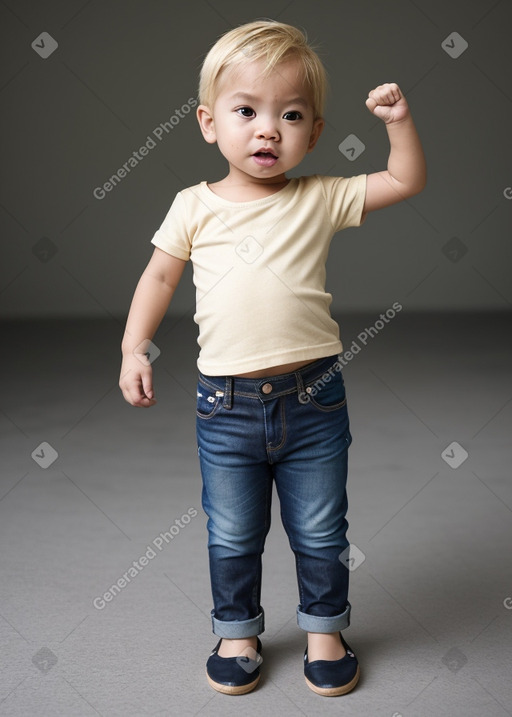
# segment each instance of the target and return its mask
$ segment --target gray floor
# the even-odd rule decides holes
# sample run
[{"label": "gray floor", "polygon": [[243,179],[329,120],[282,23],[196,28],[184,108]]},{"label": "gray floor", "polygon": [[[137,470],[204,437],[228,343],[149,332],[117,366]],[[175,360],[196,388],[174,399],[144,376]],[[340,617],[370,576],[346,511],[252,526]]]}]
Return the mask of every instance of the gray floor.
[{"label": "gray floor", "polygon": [[[201,715],[343,715],[500,717],[512,714],[512,483],[511,479],[512,339],[510,315],[407,315],[403,311],[364,345],[361,335],[378,316],[347,316],[340,321],[346,348],[360,349],[344,369],[354,441],[350,451],[349,495],[350,539],[357,548],[351,579],[352,624],[345,634],[360,658],[363,678],[353,694],[334,699],[318,697],[307,689],[302,672],[304,637],[294,622],[297,599],[293,557],[279,520],[278,500],[264,558],[263,604],[267,615],[261,684],[255,692],[241,698],[218,695],[206,683],[203,664],[216,639],[211,633],[205,519],[200,507],[200,482],[194,442],[195,328],[190,318],[165,322],[154,341],[163,352],[154,364],[158,405],[147,411],[125,405],[117,386],[121,325],[116,320],[4,324],[1,402],[2,474],[0,489],[0,534],[1,548],[0,623],[2,652],[0,715],[30,715]],[[95,603],[152,547],[155,553],[109,602]],[[167,543],[159,536],[174,526]],[[180,516],[198,510],[188,521]]]}]

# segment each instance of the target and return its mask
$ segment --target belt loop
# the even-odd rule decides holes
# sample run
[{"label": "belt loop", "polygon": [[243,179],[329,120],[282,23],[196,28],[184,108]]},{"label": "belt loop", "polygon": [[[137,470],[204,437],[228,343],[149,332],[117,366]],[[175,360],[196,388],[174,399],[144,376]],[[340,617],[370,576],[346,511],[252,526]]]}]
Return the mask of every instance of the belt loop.
[{"label": "belt loop", "polygon": [[226,376],[226,380],[225,391],[223,399],[223,405],[225,409],[231,410],[232,408],[233,381],[233,377],[229,376]]}]

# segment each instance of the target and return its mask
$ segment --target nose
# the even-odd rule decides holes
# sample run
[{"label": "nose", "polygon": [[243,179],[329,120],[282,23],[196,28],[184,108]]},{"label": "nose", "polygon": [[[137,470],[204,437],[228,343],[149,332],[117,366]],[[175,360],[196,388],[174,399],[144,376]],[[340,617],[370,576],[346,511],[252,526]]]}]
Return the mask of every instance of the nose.
[{"label": "nose", "polygon": [[269,117],[266,118],[260,117],[260,123],[256,132],[257,139],[271,139],[275,141],[279,139],[279,132],[277,128],[275,120]]}]

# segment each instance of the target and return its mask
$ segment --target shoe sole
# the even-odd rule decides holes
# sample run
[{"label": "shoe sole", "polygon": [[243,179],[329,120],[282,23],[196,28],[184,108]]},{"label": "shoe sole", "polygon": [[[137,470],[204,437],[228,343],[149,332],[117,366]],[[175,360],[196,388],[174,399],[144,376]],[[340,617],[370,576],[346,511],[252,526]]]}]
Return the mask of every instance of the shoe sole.
[{"label": "shoe sole", "polygon": [[255,688],[258,683],[260,679],[260,674],[253,682],[243,685],[236,686],[226,685],[213,681],[208,674],[208,672],[206,672],[207,679],[210,686],[215,690],[219,692],[224,694],[235,695],[240,695],[245,694],[251,691]]},{"label": "shoe sole", "polygon": [[347,684],[339,687],[327,688],[322,688],[315,685],[305,677],[306,684],[311,690],[320,695],[329,697],[340,696],[348,693],[357,685],[360,675],[360,670],[358,665],[354,678]]}]

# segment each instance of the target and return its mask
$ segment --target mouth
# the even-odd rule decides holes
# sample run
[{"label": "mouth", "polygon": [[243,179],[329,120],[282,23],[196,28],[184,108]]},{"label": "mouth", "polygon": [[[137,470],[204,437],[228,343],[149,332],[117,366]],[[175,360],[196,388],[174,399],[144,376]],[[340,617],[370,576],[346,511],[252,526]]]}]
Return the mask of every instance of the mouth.
[{"label": "mouth", "polygon": [[252,155],[254,162],[261,166],[266,167],[270,167],[274,165],[278,161],[278,157],[269,151],[259,151]]}]

